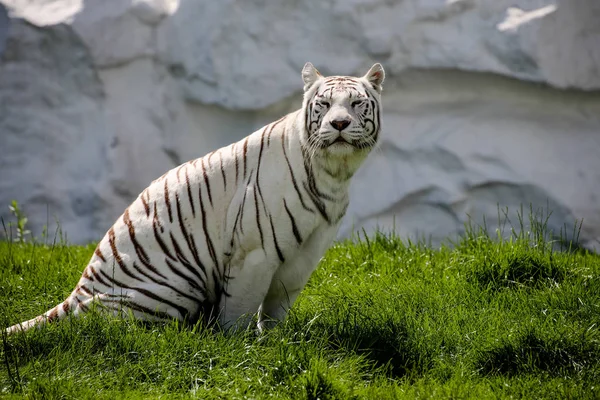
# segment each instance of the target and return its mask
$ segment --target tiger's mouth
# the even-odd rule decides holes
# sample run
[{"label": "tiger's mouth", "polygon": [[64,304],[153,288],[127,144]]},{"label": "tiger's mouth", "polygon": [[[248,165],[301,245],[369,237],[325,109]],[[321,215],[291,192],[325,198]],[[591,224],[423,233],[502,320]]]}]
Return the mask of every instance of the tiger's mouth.
[{"label": "tiger's mouth", "polygon": [[351,147],[355,149],[361,149],[369,147],[369,146],[364,143],[361,140],[357,139],[347,139],[339,135],[336,139],[332,140],[326,147],[340,147],[338,148],[347,147]]},{"label": "tiger's mouth", "polygon": [[331,143],[332,145],[337,143],[348,144],[352,144],[349,142],[344,138],[340,135]]},{"label": "tiger's mouth", "polygon": [[320,142],[320,147],[324,149],[336,150],[359,150],[368,149],[373,146],[367,141],[363,140],[360,138],[354,139],[345,137],[341,134],[339,134],[333,139],[325,139]]}]

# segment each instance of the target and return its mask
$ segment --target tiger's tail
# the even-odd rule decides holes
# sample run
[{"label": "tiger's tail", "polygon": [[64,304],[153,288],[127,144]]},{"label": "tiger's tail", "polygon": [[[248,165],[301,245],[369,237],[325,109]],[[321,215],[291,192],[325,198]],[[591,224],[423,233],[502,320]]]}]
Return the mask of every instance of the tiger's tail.
[{"label": "tiger's tail", "polygon": [[50,322],[59,321],[65,318],[71,310],[76,310],[80,303],[74,292],[65,300],[51,309],[36,317],[31,319],[6,328],[6,334],[11,335],[20,332],[25,332],[35,327],[39,328]]}]

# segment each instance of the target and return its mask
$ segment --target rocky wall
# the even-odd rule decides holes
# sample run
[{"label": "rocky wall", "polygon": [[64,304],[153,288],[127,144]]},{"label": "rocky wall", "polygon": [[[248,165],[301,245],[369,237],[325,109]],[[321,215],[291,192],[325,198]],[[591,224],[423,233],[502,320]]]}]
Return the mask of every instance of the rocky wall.
[{"label": "rocky wall", "polygon": [[173,166],[238,139],[301,104],[300,67],[310,60],[325,74],[357,74],[378,60],[386,67],[382,142],[353,181],[350,206],[339,235],[344,238],[356,230],[393,229],[405,237],[424,238],[435,244],[462,231],[468,216],[495,229],[499,210],[509,206],[509,219],[515,224],[520,207],[551,210],[548,225],[554,232],[571,231],[575,220],[584,220],[580,238],[585,246],[600,249],[600,4],[594,0],[478,0],[313,0],[300,2],[167,0],[0,0],[10,12],[8,17],[0,12],[0,217],[10,221],[9,202],[16,198],[28,216],[32,230],[38,235],[45,224],[52,233],[57,219],[70,241],[81,243],[100,239],[112,222],[149,182]]}]

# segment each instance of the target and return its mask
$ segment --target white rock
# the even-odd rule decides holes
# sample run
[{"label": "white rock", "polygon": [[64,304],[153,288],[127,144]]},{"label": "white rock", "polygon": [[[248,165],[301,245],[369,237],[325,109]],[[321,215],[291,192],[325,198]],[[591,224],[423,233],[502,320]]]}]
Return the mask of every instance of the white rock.
[{"label": "white rock", "polygon": [[18,18],[22,18],[37,26],[48,26],[72,21],[74,16],[83,9],[83,0],[0,0],[0,3],[5,5],[10,11],[11,17]]},{"label": "white rock", "polygon": [[[164,22],[158,30],[161,59],[175,69],[188,99],[205,103],[215,103],[230,108],[259,109],[288,96],[296,90],[297,70],[309,59],[326,73],[350,74],[360,71],[374,59],[384,62],[390,73],[398,73],[407,68],[455,68],[471,71],[487,71],[534,81],[541,81],[561,87],[570,86],[586,89],[600,88],[600,76],[597,72],[600,33],[597,28],[600,14],[593,0],[564,1],[557,7],[554,2],[529,0],[461,1],[414,1],[392,2],[380,0],[332,2],[302,2],[292,8],[285,3],[271,3],[265,8],[263,0],[208,2],[200,3],[194,0],[182,0],[178,12]],[[516,5],[523,11],[518,27],[506,10]],[[572,58],[562,57],[564,53],[576,55],[579,67],[573,73]],[[504,30],[507,21],[515,26],[515,30]]]},{"label": "white rock", "polygon": [[0,69],[0,130],[5,138],[0,156],[0,217],[11,218],[5,205],[15,198],[21,203],[36,233],[47,220],[57,217],[73,242],[98,241],[117,216],[148,182],[179,162],[194,158],[242,137],[301,104],[299,69],[310,60],[325,74],[362,74],[375,60],[383,63],[387,73],[384,92],[384,132],[381,147],[360,171],[352,188],[352,202],[340,235],[350,235],[353,229],[393,228],[405,237],[426,238],[435,244],[462,231],[467,214],[495,229],[499,206],[509,206],[513,223],[519,206],[553,209],[547,224],[556,233],[564,226],[570,231],[575,219],[584,219],[580,240],[588,247],[600,249],[600,156],[600,24],[600,6],[597,0],[411,0],[395,2],[384,0],[313,1],[301,2],[166,0],[0,0],[12,13],[40,27],[62,22],[71,25],[38,29],[12,19],[9,41],[2,40],[2,28],[8,25],[0,20],[0,54],[5,47]]},{"label": "white rock", "polygon": [[563,88],[568,87],[591,90],[600,88],[600,2],[593,0],[560,0],[556,11],[541,20],[538,35],[537,58],[544,80],[555,86]]},{"label": "white rock", "polygon": [[499,227],[498,212],[508,206],[510,219],[515,228],[519,227],[517,213],[523,205],[526,220],[532,205],[535,212],[552,212],[548,220],[548,227],[557,237],[566,227],[567,235],[572,235],[576,219],[583,219],[582,240],[588,247],[598,246],[600,242],[600,216],[597,206],[600,195],[600,95],[572,91],[568,92],[524,83],[488,74],[477,75],[453,71],[420,72],[408,71],[396,82],[387,84],[385,92],[384,134],[380,151],[374,154],[353,182],[350,207],[340,233],[347,236],[354,229],[366,228],[369,232],[376,226],[387,231],[395,227],[398,232],[413,239],[424,238],[437,244],[451,233],[462,231],[469,214],[476,224],[483,224],[483,215],[491,232]]},{"label": "white rock", "polygon": [[179,5],[179,0],[133,0],[133,11],[138,18],[147,24],[155,25],[159,23],[162,19],[175,13]]},{"label": "white rock", "polygon": [[0,194],[0,215],[7,223],[13,220],[7,207],[13,199],[18,201],[28,217],[33,232],[39,235],[44,225],[48,225],[51,241],[54,236],[56,217],[72,242],[85,242],[98,239],[96,226],[105,219],[106,203],[112,203],[114,199],[111,188],[106,179],[107,148],[110,131],[105,113],[103,88],[91,63],[91,59],[83,44],[68,26],[61,25],[41,29],[12,19],[10,32],[0,67],[0,131],[2,135]]},{"label": "white rock", "polygon": [[496,26],[501,31],[516,31],[518,27],[537,19],[542,18],[556,11],[557,7],[553,4],[527,12],[515,7],[509,7],[507,10],[507,19]]},{"label": "white rock", "polygon": [[147,23],[144,19],[139,17],[140,8],[130,0],[92,0],[86,1],[84,9],[75,18],[72,25],[76,32],[85,42],[93,57],[95,65],[100,68],[119,66],[139,58],[146,58],[155,56],[155,47],[153,31],[153,24]]}]

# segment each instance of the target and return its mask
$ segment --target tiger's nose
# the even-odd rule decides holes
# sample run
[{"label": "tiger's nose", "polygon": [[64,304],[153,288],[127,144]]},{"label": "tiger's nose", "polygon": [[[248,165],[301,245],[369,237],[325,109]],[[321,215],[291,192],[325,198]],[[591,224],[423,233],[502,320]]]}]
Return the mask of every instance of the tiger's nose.
[{"label": "tiger's nose", "polygon": [[333,127],[339,131],[341,131],[343,130],[350,125],[351,121],[348,119],[335,119],[337,120],[330,121],[330,123]]}]

